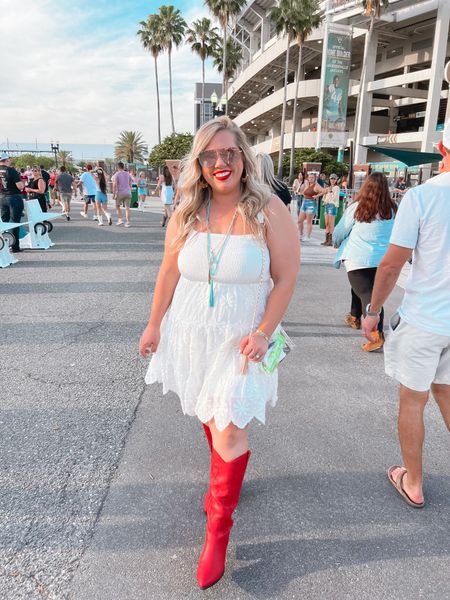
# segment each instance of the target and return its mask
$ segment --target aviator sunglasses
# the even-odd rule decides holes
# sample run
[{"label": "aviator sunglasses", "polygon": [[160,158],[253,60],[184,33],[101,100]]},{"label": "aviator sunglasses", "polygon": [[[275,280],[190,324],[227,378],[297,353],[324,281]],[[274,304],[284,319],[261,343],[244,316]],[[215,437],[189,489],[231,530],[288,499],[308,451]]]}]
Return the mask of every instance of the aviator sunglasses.
[{"label": "aviator sunglasses", "polygon": [[206,150],[200,153],[198,157],[198,160],[201,166],[208,168],[214,167],[219,157],[219,155],[224,163],[228,166],[232,164],[236,164],[239,160],[239,157],[242,152],[241,148],[235,147],[230,147],[228,148],[223,148],[216,150]]}]

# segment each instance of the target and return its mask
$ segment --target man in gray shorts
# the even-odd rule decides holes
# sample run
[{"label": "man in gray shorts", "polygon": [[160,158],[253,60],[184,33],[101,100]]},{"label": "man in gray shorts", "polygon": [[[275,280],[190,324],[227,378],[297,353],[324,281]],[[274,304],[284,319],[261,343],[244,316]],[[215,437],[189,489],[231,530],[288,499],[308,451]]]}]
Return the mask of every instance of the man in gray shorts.
[{"label": "man in gray shorts", "polygon": [[450,430],[450,175],[450,120],[444,130],[443,139],[438,146],[443,158],[441,165],[441,173],[424,184],[408,190],[403,197],[395,222],[388,251],[378,268],[371,300],[367,308],[367,316],[363,323],[363,332],[369,340],[378,323],[378,313],[396,284],[400,271],[413,252],[413,261],[401,306],[391,320],[389,334],[384,348],[386,373],[400,382],[400,405],[398,421],[399,437],[404,466],[393,466],[388,471],[389,480],[409,506],[420,508],[425,505],[422,484],[422,451],[425,431],[423,416],[430,390],[439,407],[446,426]]},{"label": "man in gray shorts", "polygon": [[59,194],[60,200],[63,207],[63,213],[66,217],[67,221],[71,220],[70,219],[70,205],[72,192],[73,182],[73,177],[66,171],[66,167],[64,165],[60,167],[60,174],[57,176],[56,181],[55,189]]},{"label": "man in gray shorts", "polygon": [[130,208],[132,179],[130,173],[124,170],[124,162],[117,162],[117,170],[112,179],[112,183],[113,197],[115,201],[118,220],[117,225],[123,225],[121,209],[121,203],[124,202],[126,219],[124,226],[129,228],[130,224]]}]

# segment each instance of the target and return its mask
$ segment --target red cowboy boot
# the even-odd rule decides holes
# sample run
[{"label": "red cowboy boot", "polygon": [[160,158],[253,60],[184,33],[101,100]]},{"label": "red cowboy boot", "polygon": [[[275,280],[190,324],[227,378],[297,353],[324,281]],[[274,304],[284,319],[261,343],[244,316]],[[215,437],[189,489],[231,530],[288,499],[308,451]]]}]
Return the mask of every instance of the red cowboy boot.
[{"label": "red cowboy boot", "polygon": [[225,462],[213,448],[211,457],[212,463],[211,467],[210,496],[205,544],[199,560],[197,571],[197,581],[200,588],[205,589],[215,584],[224,574],[226,555],[230,532],[233,524],[232,514],[238,503],[244,476],[250,455],[249,451],[230,462]]},{"label": "red cowboy boot", "polygon": [[[207,440],[211,453],[213,448],[212,441],[212,436],[211,431],[208,425],[204,423],[202,423],[203,427]],[[204,509],[204,513],[207,513],[210,497],[210,490],[208,486],[208,490],[204,498],[204,503],[203,507]]]}]

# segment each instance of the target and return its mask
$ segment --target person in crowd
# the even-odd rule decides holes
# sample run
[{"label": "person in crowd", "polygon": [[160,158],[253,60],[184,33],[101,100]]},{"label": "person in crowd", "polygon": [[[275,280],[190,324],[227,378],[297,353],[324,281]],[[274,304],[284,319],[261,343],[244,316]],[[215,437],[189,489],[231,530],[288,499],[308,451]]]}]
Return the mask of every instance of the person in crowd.
[{"label": "person in crowd", "polygon": [[171,216],[173,211],[174,197],[173,179],[168,166],[164,166],[162,175],[160,175],[157,182],[157,186],[153,192],[153,195],[160,193],[160,198],[163,205],[164,214],[161,223],[162,227],[164,227]]},{"label": "person in crowd", "polygon": [[393,189],[393,193],[396,193],[402,195],[406,192],[407,188],[407,187],[404,175],[400,175],[397,179]]},{"label": "person in crowd", "polygon": [[25,187],[28,185],[28,177],[26,174],[25,168],[22,168],[21,167],[19,177],[20,175],[20,180],[22,181],[24,185],[21,194],[26,197]]},{"label": "person in crowd", "polygon": [[342,198],[343,202],[344,209],[346,209],[351,202],[351,201],[348,194],[348,177],[347,175],[343,175],[340,180],[339,183],[341,189],[340,194],[340,198]]},{"label": "person in crowd", "polygon": [[[317,176],[313,173],[309,173],[307,179],[307,184],[304,188],[303,193],[303,199],[298,220],[298,225],[300,236],[303,241],[308,241],[311,239],[314,216],[318,214],[318,199],[323,190],[323,189],[317,182]],[[306,234],[304,234],[304,223],[306,219]]]},{"label": "person in crowd", "polygon": [[298,220],[298,213],[300,209],[303,199],[303,192],[306,186],[305,178],[303,173],[304,172],[300,171],[297,176],[294,180],[292,187],[293,199],[296,203],[297,209],[297,213],[296,217]]},{"label": "person in crowd", "polygon": [[292,183],[292,198],[290,206],[290,210],[292,215],[297,222],[301,204],[303,199],[302,191],[305,186],[305,180],[303,172],[300,171],[299,173]]},{"label": "person in crowd", "polygon": [[[124,224],[124,227],[130,227],[130,213],[131,189],[133,182],[132,178],[129,172],[125,170],[125,164],[120,160],[117,164],[117,169],[112,178],[112,185],[113,197],[115,200],[116,211],[118,219],[117,225],[120,225]],[[125,222],[123,224],[121,208],[121,203],[123,203],[125,210]]]},{"label": "person in crowd", "polygon": [[[333,244],[340,247],[335,257],[334,262],[337,268],[344,264],[353,293],[351,314],[346,316],[346,323],[352,326],[351,319],[356,324],[367,311],[374,284],[377,268],[387,251],[397,209],[397,205],[391,198],[387,180],[384,174],[379,172],[374,172],[367,177],[358,193],[356,200],[348,207],[334,232]],[[377,331],[373,335],[371,340],[362,345],[362,349],[369,352],[382,348],[384,344],[383,321],[384,312],[381,306]]]},{"label": "person in crowd", "polygon": [[[50,177],[50,173],[45,169],[43,165],[39,165],[40,173],[41,176],[45,183],[45,192],[47,207],[51,209],[51,205],[49,193],[50,189],[49,187]],[[34,180],[34,176],[33,174],[33,178]]]},{"label": "person in crowd", "polygon": [[74,179],[73,188],[73,200],[77,201],[78,196],[78,192],[81,186],[80,181],[80,173],[77,171],[72,174]]},{"label": "person in crowd", "polygon": [[110,213],[106,210],[108,201],[107,190],[107,184],[105,174],[103,168],[97,167],[95,174],[96,185],[97,187],[95,199],[96,205],[96,209],[98,217],[98,225],[103,227],[103,216],[105,216],[106,220],[109,225],[112,225],[112,219]]},{"label": "person in crowd", "polygon": [[57,169],[52,169],[49,175],[49,189],[51,202],[51,206],[54,206],[59,203],[60,203],[62,207],[62,204],[63,203],[59,202],[56,186]]},{"label": "person in crowd", "polygon": [[91,203],[92,205],[94,214],[93,216],[93,220],[98,220],[98,216],[96,211],[95,198],[97,189],[96,182],[92,174],[93,169],[91,164],[87,164],[85,168],[86,169],[82,174],[79,179],[79,186],[82,186],[83,191],[83,195],[84,205],[83,210],[79,213],[86,219],[88,215],[88,208]]},{"label": "person in crowd", "polygon": [[269,187],[271,191],[279,197],[286,206],[290,205],[292,199],[288,187],[281,181],[275,177],[273,161],[269,154],[259,153],[256,158],[257,162],[258,173],[261,180],[264,183]]},{"label": "person in crowd", "polygon": [[322,188],[326,186],[327,184],[327,177],[325,173],[323,172],[321,172],[318,177],[317,182]]},{"label": "person in crowd", "polygon": [[277,395],[277,373],[265,373],[261,367],[270,339],[280,323],[294,291],[299,264],[299,244],[295,225],[282,202],[260,183],[251,149],[242,130],[226,116],[206,122],[195,135],[191,152],[185,163],[181,187],[183,200],[168,225],[163,261],[157,278],[150,318],[140,340],[140,352],[143,357],[154,352],[146,378],[146,383],[163,382],[164,391],[172,390],[179,395],[184,413],[197,417],[203,425],[211,450],[210,486],[204,504],[207,514],[206,539],[197,568],[197,583],[203,589],[213,586],[224,573],[227,547],[232,523],[232,514],[237,505],[250,454],[246,427],[255,417],[264,423],[266,403],[275,404]]},{"label": "person in crowd", "polygon": [[32,180],[25,189],[25,190],[29,196],[29,199],[37,199],[41,209],[45,214],[48,210],[48,197],[46,193],[46,186],[45,181],[42,175],[41,169],[38,165],[34,165],[32,168],[33,179]]},{"label": "person in crowd", "polygon": [[450,145],[450,119],[446,125],[438,148],[443,157],[440,174],[407,191],[400,205],[387,253],[379,266],[366,318],[363,323],[363,331],[368,340],[373,340],[378,330],[382,306],[393,290],[403,266],[413,253],[414,258],[401,305],[390,321],[390,328],[384,351],[386,373],[400,383],[400,406],[398,420],[398,431],[403,462],[388,469],[388,479],[407,504],[415,508],[424,507],[422,451],[425,433],[424,410],[431,392],[439,408],[446,426],[450,432]]},{"label": "person in crowd", "polygon": [[325,231],[325,241],[320,245],[329,246],[333,246],[332,237],[334,230],[335,223],[340,201],[340,189],[337,184],[338,176],[334,173],[330,175],[330,184],[321,192],[322,196],[322,203],[324,211]]},{"label": "person in crowd", "polygon": [[[4,152],[0,154],[0,212],[2,221],[7,222],[19,223],[23,214],[24,204],[22,193],[26,184],[21,178],[19,174],[10,164],[10,155]],[[19,239],[19,227],[10,230],[14,237],[14,243],[9,250],[14,253],[20,252]]]},{"label": "person in crowd", "polygon": [[30,165],[27,165],[25,172],[25,176],[26,175],[28,179],[28,184],[33,179],[32,170]]},{"label": "person in crowd", "polygon": [[74,180],[72,176],[67,172],[66,168],[63,164],[60,168],[60,172],[57,176],[55,182],[55,192],[59,194],[60,202],[62,206],[63,213],[65,216],[67,221],[70,221],[70,217],[71,199],[72,191],[74,184]]},{"label": "person in crowd", "polygon": [[107,171],[105,168],[105,166],[104,161],[97,160],[94,168],[93,171],[96,172],[99,168],[103,170],[103,173],[106,181],[108,184],[109,178],[109,176]]},{"label": "person in crowd", "polygon": [[138,208],[142,211],[144,211],[146,196],[146,189],[147,181],[146,183],[145,173],[141,171],[138,178],[137,182],[138,188]]}]

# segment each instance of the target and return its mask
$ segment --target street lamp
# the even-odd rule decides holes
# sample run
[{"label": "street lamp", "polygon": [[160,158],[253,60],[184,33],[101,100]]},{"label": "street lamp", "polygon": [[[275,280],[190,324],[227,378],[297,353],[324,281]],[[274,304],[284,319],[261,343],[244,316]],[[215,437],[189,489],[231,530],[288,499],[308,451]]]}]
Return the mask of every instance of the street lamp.
[{"label": "street lamp", "polygon": [[51,150],[54,154],[55,158],[55,166],[58,167],[57,156],[57,155],[59,151],[59,142],[57,142],[54,144],[53,145],[53,141],[51,141]]},{"label": "street lamp", "polygon": [[226,111],[227,101],[226,95],[224,93],[219,101],[218,97],[215,91],[214,91],[210,98],[211,104],[212,104],[213,116],[216,117],[225,115]]}]

